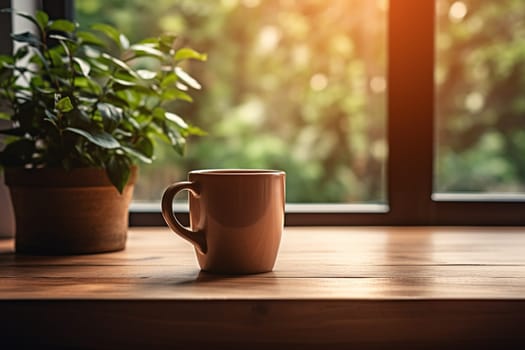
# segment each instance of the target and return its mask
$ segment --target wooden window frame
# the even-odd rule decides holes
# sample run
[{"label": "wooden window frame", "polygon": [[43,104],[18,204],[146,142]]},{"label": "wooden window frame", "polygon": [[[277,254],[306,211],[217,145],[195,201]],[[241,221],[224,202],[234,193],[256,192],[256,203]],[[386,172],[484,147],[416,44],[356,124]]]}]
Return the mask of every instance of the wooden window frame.
[{"label": "wooden window frame", "polygon": [[[435,52],[435,1],[409,0],[389,0],[387,53],[388,61],[387,85],[387,139],[388,149],[387,172],[387,205],[316,205],[312,206],[288,205],[286,215],[286,225],[474,225],[492,225],[521,226],[525,224],[525,197],[517,196],[501,197],[442,195],[433,193],[435,141],[435,89],[434,74]],[[135,208],[130,211],[130,225],[164,225],[159,208]],[[54,15],[73,16],[73,0],[41,0],[44,9]],[[187,212],[180,209],[181,220],[187,222]]]}]

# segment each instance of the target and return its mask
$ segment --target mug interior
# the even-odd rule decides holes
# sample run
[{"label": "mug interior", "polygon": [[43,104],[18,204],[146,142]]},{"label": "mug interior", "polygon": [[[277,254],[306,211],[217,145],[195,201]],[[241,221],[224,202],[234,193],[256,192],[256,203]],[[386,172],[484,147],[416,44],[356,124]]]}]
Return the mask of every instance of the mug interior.
[{"label": "mug interior", "polygon": [[283,175],[286,173],[280,170],[264,169],[204,169],[202,170],[198,170],[190,171],[190,174],[215,175],[262,175]]}]

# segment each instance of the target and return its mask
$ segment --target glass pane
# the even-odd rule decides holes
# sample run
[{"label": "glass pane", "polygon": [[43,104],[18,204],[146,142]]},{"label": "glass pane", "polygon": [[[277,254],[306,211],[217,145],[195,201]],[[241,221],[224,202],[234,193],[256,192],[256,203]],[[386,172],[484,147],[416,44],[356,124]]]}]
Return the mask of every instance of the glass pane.
[{"label": "glass pane", "polygon": [[194,104],[177,104],[177,112],[193,124],[205,129],[209,135],[189,140],[185,157],[181,158],[166,147],[159,148],[157,154],[158,161],[151,165],[141,167],[141,177],[136,189],[135,200],[157,201],[167,184],[185,178],[188,170],[202,168],[277,168],[287,171],[287,201],[302,203],[316,202],[333,203],[368,202],[379,203],[385,201],[385,170],[386,146],[385,142],[386,48],[386,0],[342,0],[336,1],[314,0],[224,0],[220,1],[168,0],[92,0],[76,2],[76,19],[84,26],[101,21],[113,24],[129,35],[132,41],[167,31],[179,33],[182,41],[188,45],[208,54],[208,62],[195,64],[188,68],[203,86],[203,90],[193,93]]},{"label": "glass pane", "polygon": [[525,0],[473,0],[467,1],[437,0],[437,62],[435,76],[437,84],[437,132],[438,148],[436,164],[436,191],[454,193],[514,193],[525,192]]}]

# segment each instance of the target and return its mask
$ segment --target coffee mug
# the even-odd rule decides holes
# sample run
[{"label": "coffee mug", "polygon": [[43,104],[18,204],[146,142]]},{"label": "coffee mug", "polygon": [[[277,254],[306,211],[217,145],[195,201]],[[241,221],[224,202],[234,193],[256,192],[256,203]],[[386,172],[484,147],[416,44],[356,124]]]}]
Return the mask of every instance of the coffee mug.
[{"label": "coffee mug", "polygon": [[[285,172],[276,170],[232,169],[230,170],[203,170],[191,171],[188,175],[188,181],[174,183],[165,190],[162,199],[162,214],[169,227],[176,233],[193,244],[201,269],[208,272],[226,274],[240,274],[259,273],[272,271],[276,260],[284,224],[285,192]],[[175,216],[172,210],[173,197],[182,190],[190,191],[189,200],[190,228],[184,227]]]}]

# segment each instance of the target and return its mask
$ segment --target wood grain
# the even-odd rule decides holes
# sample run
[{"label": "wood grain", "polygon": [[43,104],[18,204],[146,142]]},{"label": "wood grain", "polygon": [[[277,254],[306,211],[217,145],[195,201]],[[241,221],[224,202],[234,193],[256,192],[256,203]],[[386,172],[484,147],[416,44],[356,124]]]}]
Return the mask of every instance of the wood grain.
[{"label": "wood grain", "polygon": [[399,345],[405,348],[440,348],[452,346],[479,348],[489,344],[511,348],[525,341],[525,237],[525,228],[384,227],[318,228],[286,228],[275,270],[270,273],[245,276],[218,276],[200,272],[191,246],[164,228],[134,228],[130,232],[126,251],[105,254],[45,257],[13,254],[13,240],[0,240],[0,309],[4,343],[20,346],[48,345],[58,348],[164,348],[174,344],[179,348],[212,346],[216,348],[266,347],[281,348],[347,348],[351,346],[381,349]]}]

